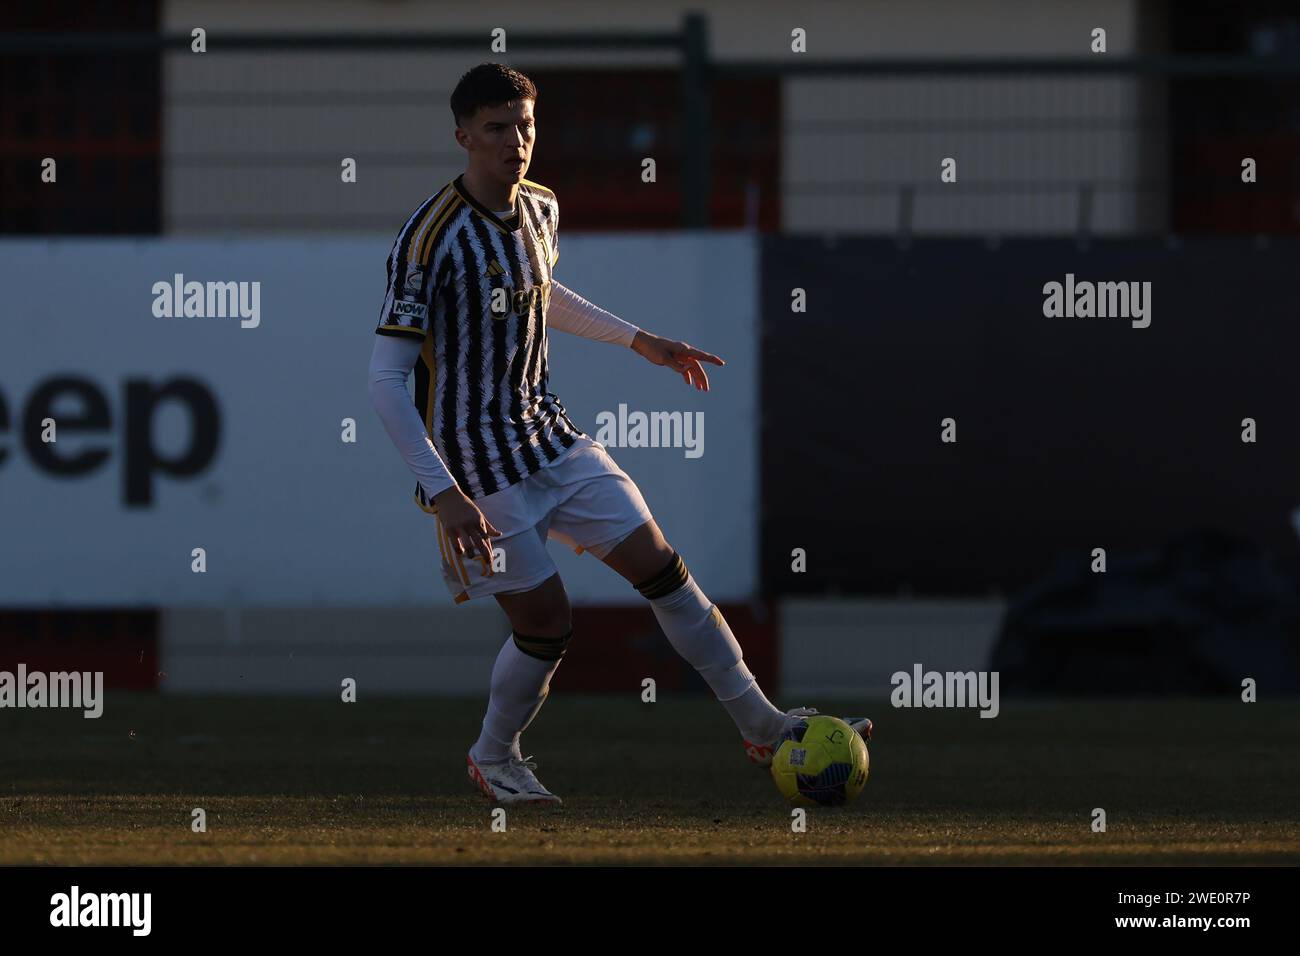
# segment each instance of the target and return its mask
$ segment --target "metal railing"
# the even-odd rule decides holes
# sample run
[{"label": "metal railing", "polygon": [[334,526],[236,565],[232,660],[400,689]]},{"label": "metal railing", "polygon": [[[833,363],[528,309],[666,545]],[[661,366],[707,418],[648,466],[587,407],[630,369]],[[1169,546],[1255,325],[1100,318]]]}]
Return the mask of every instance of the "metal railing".
[{"label": "metal railing", "polygon": [[[558,52],[607,55],[639,52],[668,55],[680,74],[681,112],[671,158],[679,168],[680,225],[689,229],[709,226],[716,143],[713,96],[720,81],[778,80],[790,105],[765,135],[779,140],[783,156],[778,195],[785,229],[843,229],[911,235],[920,232],[1132,233],[1176,229],[1181,194],[1207,208],[1260,197],[1280,208],[1300,198],[1295,164],[1274,164],[1267,181],[1250,188],[1222,170],[1174,169],[1168,160],[1181,132],[1170,114],[1170,84],[1211,80],[1247,84],[1296,84],[1300,90],[1300,59],[1245,57],[900,58],[820,60],[798,55],[766,60],[718,60],[710,50],[708,21],[702,14],[687,14],[676,31],[511,31],[508,56]],[[364,138],[365,112],[393,110],[392,117],[413,116],[431,102],[429,90],[360,81],[354,89],[277,88],[273,70],[263,86],[205,84],[199,72],[226,55],[273,57],[487,53],[486,32],[377,34],[213,33],[203,59],[190,59],[190,34],[0,34],[0,54],[101,57],[155,54],[169,59],[161,108],[167,114],[161,163],[164,178],[190,177],[161,199],[170,208],[207,177],[234,176],[245,169],[306,171],[337,163],[337,148],[244,142],[237,151],[212,149],[213,138],[196,132],[220,124],[225,109],[264,110],[260,134],[266,143],[298,123],[310,127],[312,110],[351,111],[352,139]],[[457,152],[385,143],[367,152],[367,162],[391,175],[455,162]],[[299,204],[303,224],[371,222],[351,211],[323,215],[307,196]],[[963,167],[955,183],[941,182],[936,162],[951,154]],[[21,131],[0,130],[9,154],[24,155]],[[220,218],[195,209],[190,219],[201,227]],[[374,221],[391,222],[392,213],[377,203]],[[255,188],[284,192],[276,183]],[[824,116],[819,98],[833,109]]]}]

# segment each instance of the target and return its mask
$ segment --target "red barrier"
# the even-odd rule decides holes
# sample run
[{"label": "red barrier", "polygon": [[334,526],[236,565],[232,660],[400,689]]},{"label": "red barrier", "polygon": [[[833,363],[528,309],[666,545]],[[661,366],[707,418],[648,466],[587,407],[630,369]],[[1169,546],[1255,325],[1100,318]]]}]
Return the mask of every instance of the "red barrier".
[{"label": "red barrier", "polygon": [[103,672],[105,690],[156,691],[159,682],[158,649],[159,613],[155,610],[88,610],[66,611],[32,610],[0,610],[0,670],[15,673],[18,663],[25,664],[28,672]]}]

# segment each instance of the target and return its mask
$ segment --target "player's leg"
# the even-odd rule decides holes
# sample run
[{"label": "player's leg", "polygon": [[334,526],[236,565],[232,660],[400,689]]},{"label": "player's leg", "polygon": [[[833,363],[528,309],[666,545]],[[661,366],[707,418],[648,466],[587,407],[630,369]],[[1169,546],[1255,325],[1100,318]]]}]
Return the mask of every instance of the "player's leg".
[{"label": "player's leg", "polygon": [[[649,601],[659,623],[675,649],[698,670],[737,724],[750,759],[762,766],[768,766],[782,735],[798,718],[817,713],[813,708],[798,707],[784,714],[770,703],[743,661],[741,648],[723,616],[698,587],[682,559],[666,541],[653,518],[614,545],[601,559],[626,579]],[[869,741],[873,723],[866,717],[845,717],[851,727]]]},{"label": "player's leg", "polygon": [[636,485],[599,443],[590,442],[547,470],[547,480],[556,492],[557,505],[551,520],[550,535],[595,555],[633,584],[648,601],[671,646],[699,672],[736,723],[748,748],[753,741],[759,748],[776,739],[784,728],[787,717],[768,701],[745,663],[740,645],[721,613],[702,592],[680,558],[664,538]]},{"label": "player's leg", "polygon": [[521,758],[520,736],[535,717],[549,693],[549,682],[560,664],[571,636],[570,607],[560,576],[557,572],[536,587],[521,593],[500,593],[493,595],[512,624],[512,632],[497,656],[491,676],[490,697],[480,736],[469,754],[478,762],[497,762],[512,757]]},{"label": "player's leg", "polygon": [[603,555],[601,560],[631,583],[647,601],[674,649],[698,671],[732,718],[750,750],[775,741],[785,727],[786,715],[769,702],[743,659],[742,649],[719,609],[704,594],[675,550],[667,542],[652,518],[625,537]]},{"label": "player's leg", "polygon": [[649,580],[666,567],[675,555],[675,551],[667,542],[655,521],[650,519],[638,527],[609,551],[602,561],[634,585]]},{"label": "player's leg", "polygon": [[485,795],[499,803],[560,802],[533,775],[534,763],[524,759],[519,748],[519,736],[536,715],[546,697],[550,680],[564,652],[569,630],[569,605],[555,565],[545,546],[547,520],[532,521],[544,508],[544,492],[521,484],[476,502],[492,524],[506,533],[492,541],[493,560],[469,559],[459,554],[438,524],[438,537],[444,578],[457,603],[489,595],[496,599],[511,622],[512,632],[494,661],[488,705],[479,737],[466,756],[470,779]]},{"label": "player's leg", "polygon": [[[493,594],[511,622],[513,631],[499,652],[492,671],[489,702],[479,737],[466,757],[470,779],[490,799],[499,803],[560,803],[560,798],[544,787],[535,774],[536,762],[522,755],[519,738],[537,714],[549,693],[549,683],[563,656],[571,633],[568,600],[558,573],[554,573],[538,584],[524,591],[497,592]],[[544,543],[539,536],[535,543],[544,551]]]}]

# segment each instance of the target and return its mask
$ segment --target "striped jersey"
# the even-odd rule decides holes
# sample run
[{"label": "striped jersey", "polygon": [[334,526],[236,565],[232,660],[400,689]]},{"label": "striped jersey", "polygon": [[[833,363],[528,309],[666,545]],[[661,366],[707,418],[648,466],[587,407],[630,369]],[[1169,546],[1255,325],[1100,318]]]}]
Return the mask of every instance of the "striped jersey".
[{"label": "striped jersey", "polygon": [[[546,312],[550,294],[551,271],[558,258],[558,203],[553,192],[526,179],[520,183],[512,213],[502,218],[474,199],[458,177],[418,207],[400,231],[387,262],[387,289],[376,333],[419,338],[424,344],[415,368],[415,404],[433,444],[462,491],[475,500],[511,486],[555,461],[584,433],[570,420],[556,395],[548,391]],[[417,482],[416,501],[428,511],[433,508]]]}]

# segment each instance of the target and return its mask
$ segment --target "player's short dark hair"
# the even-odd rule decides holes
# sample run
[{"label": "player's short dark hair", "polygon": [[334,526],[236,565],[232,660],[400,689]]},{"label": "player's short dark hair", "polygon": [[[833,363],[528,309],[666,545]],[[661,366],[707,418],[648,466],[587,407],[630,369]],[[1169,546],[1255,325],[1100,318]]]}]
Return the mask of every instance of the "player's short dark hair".
[{"label": "player's short dark hair", "polygon": [[537,90],[532,81],[523,73],[498,63],[483,63],[471,69],[461,77],[451,95],[450,104],[457,126],[471,119],[480,108],[497,106],[524,99],[537,100]]}]

